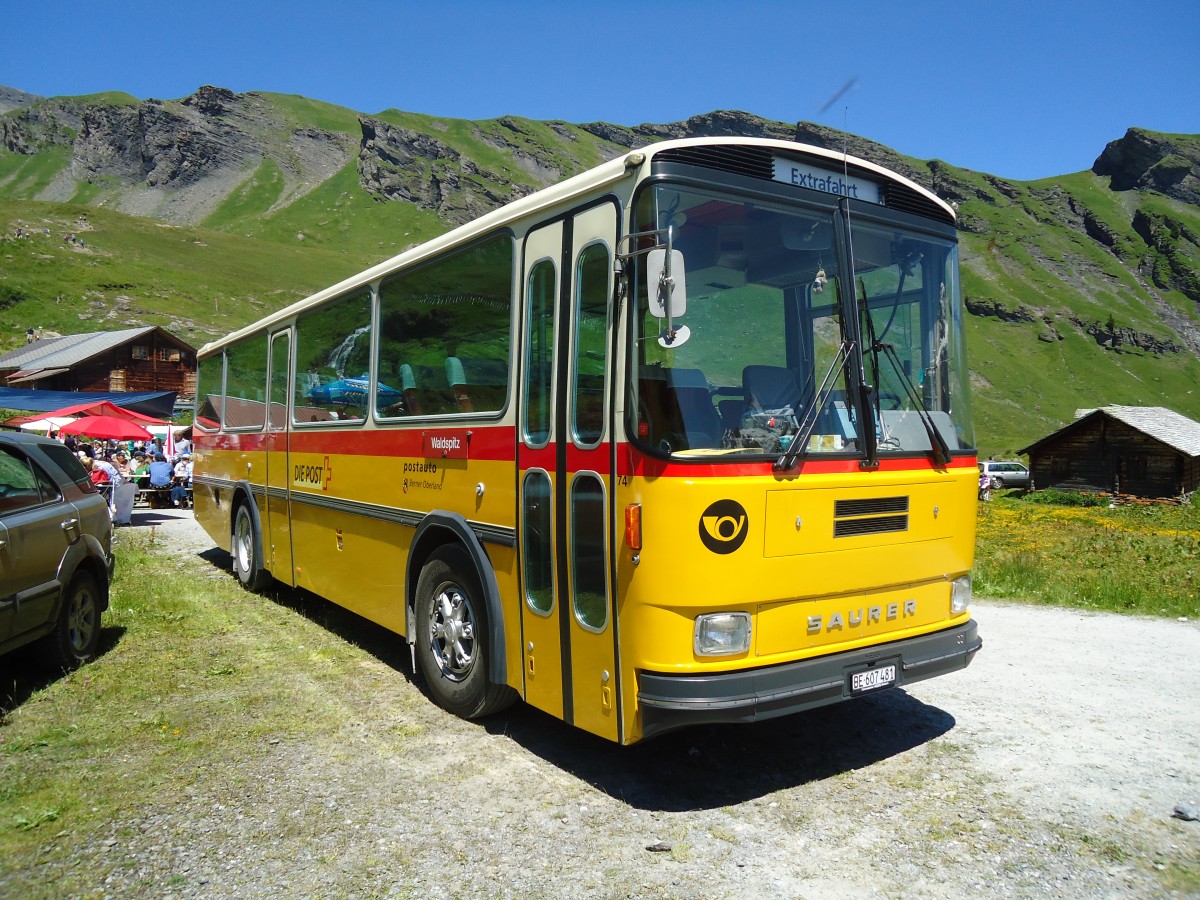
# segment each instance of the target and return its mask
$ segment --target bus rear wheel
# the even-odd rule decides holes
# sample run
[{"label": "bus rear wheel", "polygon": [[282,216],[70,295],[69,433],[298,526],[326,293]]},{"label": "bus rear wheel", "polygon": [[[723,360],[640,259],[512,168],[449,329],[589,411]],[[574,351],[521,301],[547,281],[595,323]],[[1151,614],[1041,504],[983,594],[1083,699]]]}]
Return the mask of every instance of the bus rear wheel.
[{"label": "bus rear wheel", "polygon": [[463,548],[450,544],[434,552],[421,571],[416,590],[417,658],[422,674],[435,701],[446,710],[465,718],[477,718],[499,711],[511,703],[515,695],[508,686],[489,684],[487,673],[488,631],[483,588],[472,560]]},{"label": "bus rear wheel", "polygon": [[247,502],[239,503],[235,513],[231,545],[231,553],[234,571],[240,581],[248,590],[259,591],[266,587],[270,580],[270,574],[264,569],[261,551],[261,540]]}]

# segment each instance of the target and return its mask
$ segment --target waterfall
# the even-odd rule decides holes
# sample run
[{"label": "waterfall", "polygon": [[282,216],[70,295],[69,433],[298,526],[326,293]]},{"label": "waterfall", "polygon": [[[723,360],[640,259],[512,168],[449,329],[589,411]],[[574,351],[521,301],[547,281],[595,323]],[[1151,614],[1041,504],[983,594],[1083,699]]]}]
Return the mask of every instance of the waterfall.
[{"label": "waterfall", "polygon": [[[337,374],[338,378],[344,378],[346,374],[344,367],[359,336],[370,330],[370,326],[366,325],[359,328],[346,337],[330,357],[329,364]],[[362,373],[356,372],[352,375],[357,376]]]}]

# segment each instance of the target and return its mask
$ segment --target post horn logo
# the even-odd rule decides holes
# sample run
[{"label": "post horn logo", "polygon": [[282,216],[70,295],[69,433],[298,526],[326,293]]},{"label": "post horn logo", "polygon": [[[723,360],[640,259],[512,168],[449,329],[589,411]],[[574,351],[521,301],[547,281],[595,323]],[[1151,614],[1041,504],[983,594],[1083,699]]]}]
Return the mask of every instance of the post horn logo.
[{"label": "post horn logo", "polygon": [[738,502],[731,500],[720,500],[713,503],[702,513],[699,523],[699,536],[706,548],[717,554],[727,554],[736,551],[744,543],[748,529],[746,510]]}]

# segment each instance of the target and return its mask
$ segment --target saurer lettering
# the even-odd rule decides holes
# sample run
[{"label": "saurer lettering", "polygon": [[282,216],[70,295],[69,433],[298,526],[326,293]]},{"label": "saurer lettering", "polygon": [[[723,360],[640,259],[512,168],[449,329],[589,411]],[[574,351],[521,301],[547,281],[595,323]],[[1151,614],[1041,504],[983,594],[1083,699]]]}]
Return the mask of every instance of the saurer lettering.
[{"label": "saurer lettering", "polygon": [[861,607],[831,614],[827,619],[821,615],[809,616],[807,620],[807,630],[809,634],[817,634],[823,631],[828,632],[878,623],[882,621],[891,621],[916,615],[917,602],[914,598],[902,602],[896,602],[881,606]]}]

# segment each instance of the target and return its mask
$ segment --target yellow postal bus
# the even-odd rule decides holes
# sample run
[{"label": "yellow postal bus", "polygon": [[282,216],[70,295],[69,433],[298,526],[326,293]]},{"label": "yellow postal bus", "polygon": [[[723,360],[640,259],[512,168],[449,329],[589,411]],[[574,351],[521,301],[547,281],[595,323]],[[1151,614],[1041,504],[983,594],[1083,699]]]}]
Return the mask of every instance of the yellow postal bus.
[{"label": "yellow postal bus", "polygon": [[870,162],[794,143],[744,138],[663,141],[507,205],[201,348],[195,430],[195,514],[251,590],[276,580],[314,592],[392,630],[408,642],[435,701],[468,718],[496,711],[518,698],[583,729],[625,744],[688,724],[763,720],[965,668],[981,645],[969,608],[977,478],[965,359],[954,211],[931,192]]}]

